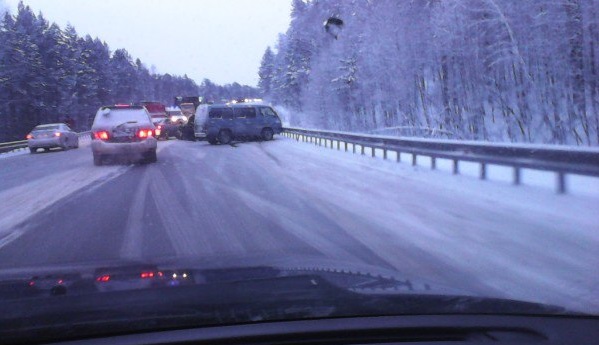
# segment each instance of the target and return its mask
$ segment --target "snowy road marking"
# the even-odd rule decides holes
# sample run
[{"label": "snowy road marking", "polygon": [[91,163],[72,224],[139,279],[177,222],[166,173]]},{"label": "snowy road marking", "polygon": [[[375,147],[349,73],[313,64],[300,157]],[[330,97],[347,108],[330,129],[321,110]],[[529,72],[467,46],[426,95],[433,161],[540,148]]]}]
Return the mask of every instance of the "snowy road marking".
[{"label": "snowy road marking", "polygon": [[124,240],[120,251],[120,255],[122,258],[135,259],[140,259],[142,255],[141,243],[142,237],[141,233],[143,225],[143,219],[149,179],[147,170],[144,172],[135,192],[129,212]]}]

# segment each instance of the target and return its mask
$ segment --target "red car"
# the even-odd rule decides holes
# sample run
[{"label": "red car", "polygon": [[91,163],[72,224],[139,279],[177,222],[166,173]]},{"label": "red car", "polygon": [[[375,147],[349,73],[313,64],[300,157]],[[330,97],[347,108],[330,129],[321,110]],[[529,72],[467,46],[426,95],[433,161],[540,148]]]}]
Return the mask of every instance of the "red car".
[{"label": "red car", "polygon": [[[143,101],[139,103],[145,107],[150,115],[153,122],[155,126],[169,117],[166,111],[166,106],[160,102],[152,101]],[[155,134],[155,138],[160,136],[160,129],[158,129]]]}]

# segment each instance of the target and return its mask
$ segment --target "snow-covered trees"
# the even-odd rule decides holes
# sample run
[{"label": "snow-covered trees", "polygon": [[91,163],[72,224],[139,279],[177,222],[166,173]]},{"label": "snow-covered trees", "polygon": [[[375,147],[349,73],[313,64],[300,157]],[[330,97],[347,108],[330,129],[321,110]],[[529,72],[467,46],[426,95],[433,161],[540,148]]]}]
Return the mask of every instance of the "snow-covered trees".
[{"label": "snow-covered trees", "polygon": [[[591,145],[599,145],[599,47],[598,0],[529,0],[442,0],[404,1],[388,0],[308,1],[296,0],[293,4],[292,22],[286,34],[281,36],[274,52],[273,75],[263,79],[265,63],[261,67],[261,82],[270,85],[264,90],[271,101],[288,107],[296,113],[291,124],[348,130],[366,131],[392,127],[437,129],[459,138],[483,140]],[[325,32],[322,23],[331,17],[343,19],[343,28],[336,39]]]},{"label": "snow-covered trees", "polygon": [[[99,106],[124,102],[138,102],[144,100],[155,100],[170,105],[175,95],[202,95],[200,87],[190,78],[152,73],[139,59],[134,60],[125,49],[118,49],[112,53],[106,43],[88,36],[84,38],[78,36],[75,28],[68,26],[64,29],[46,20],[42,14],[35,15],[29,7],[20,3],[14,16],[0,8],[0,104],[0,141],[22,140],[27,132],[39,123],[61,121],[69,116],[75,120],[77,130],[87,129]],[[244,97],[259,97],[257,88],[232,84],[224,86],[215,85],[214,99]]]},{"label": "snow-covered trees", "polygon": [[260,90],[263,94],[270,94],[273,80],[274,72],[274,54],[269,46],[265,52],[262,58],[258,73],[259,77],[259,81],[258,86]]}]

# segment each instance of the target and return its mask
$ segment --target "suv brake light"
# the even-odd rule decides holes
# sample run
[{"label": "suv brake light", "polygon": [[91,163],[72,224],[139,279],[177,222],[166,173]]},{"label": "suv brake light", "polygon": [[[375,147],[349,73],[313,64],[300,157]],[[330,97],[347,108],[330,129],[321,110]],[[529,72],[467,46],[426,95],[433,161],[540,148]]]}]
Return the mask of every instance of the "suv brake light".
[{"label": "suv brake light", "polygon": [[106,282],[110,281],[110,275],[106,274],[101,276],[100,276],[96,278],[96,281],[101,282]]},{"label": "suv brake light", "polygon": [[153,278],[154,276],[154,272],[142,272],[140,275],[140,277],[144,279],[149,278]]},{"label": "suv brake light", "polygon": [[32,134],[30,133],[31,134],[27,134],[26,139],[33,139],[34,138]]},{"label": "suv brake light", "polygon": [[151,129],[142,129],[138,131],[138,137],[144,139],[142,138],[147,138],[152,136],[153,134],[153,130]]},{"label": "suv brake light", "polygon": [[101,140],[108,140],[109,138],[109,133],[106,131],[99,131],[94,133],[95,138]]}]

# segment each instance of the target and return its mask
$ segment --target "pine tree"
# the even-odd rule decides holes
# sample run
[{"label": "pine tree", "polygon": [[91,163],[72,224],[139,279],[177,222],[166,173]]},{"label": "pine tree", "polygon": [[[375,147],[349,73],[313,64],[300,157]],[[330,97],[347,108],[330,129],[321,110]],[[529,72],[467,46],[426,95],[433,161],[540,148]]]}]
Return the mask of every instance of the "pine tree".
[{"label": "pine tree", "polygon": [[265,97],[270,95],[274,74],[274,54],[269,46],[267,48],[262,58],[258,74],[259,78],[258,86],[260,90]]}]

